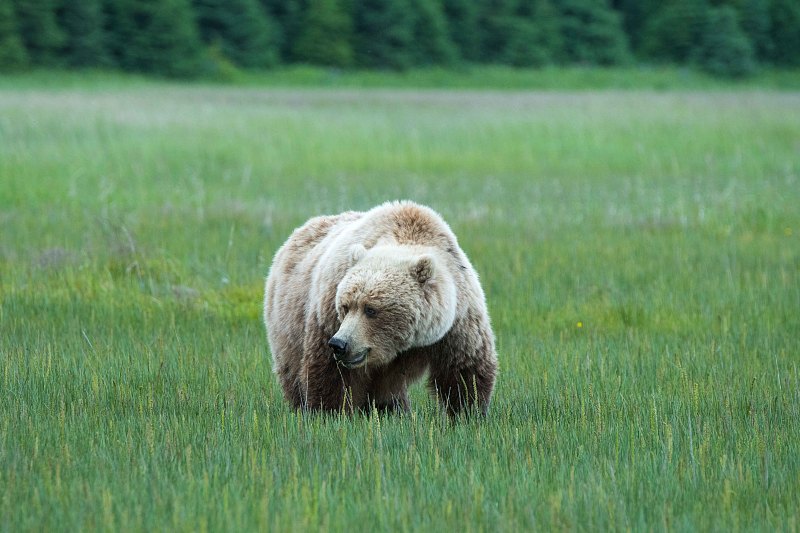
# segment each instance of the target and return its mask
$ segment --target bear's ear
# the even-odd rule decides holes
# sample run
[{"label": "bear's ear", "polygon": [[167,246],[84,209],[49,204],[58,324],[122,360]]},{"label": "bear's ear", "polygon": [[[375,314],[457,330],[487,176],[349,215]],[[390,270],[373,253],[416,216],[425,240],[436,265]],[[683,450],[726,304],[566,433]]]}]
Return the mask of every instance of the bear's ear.
[{"label": "bear's ear", "polygon": [[364,258],[367,253],[366,248],[361,244],[355,244],[350,248],[349,253],[349,264],[351,267],[357,263]]},{"label": "bear's ear", "polygon": [[417,259],[411,266],[411,272],[414,278],[421,284],[428,282],[433,277],[434,271],[433,258],[428,255],[423,255]]}]

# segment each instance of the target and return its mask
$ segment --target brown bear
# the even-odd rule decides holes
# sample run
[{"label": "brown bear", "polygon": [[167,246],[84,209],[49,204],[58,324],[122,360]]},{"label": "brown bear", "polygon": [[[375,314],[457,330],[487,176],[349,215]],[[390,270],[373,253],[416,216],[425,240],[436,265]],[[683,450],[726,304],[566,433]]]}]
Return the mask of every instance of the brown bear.
[{"label": "brown bear", "polygon": [[409,410],[407,387],[427,371],[429,386],[450,414],[476,409],[485,414],[489,404],[497,371],[495,344],[483,292],[476,273],[446,222],[430,208],[406,201],[385,203],[366,212],[351,212],[313,218],[295,231],[277,252],[265,284],[264,318],[274,366],[288,401],[296,408],[352,411],[356,409]]}]

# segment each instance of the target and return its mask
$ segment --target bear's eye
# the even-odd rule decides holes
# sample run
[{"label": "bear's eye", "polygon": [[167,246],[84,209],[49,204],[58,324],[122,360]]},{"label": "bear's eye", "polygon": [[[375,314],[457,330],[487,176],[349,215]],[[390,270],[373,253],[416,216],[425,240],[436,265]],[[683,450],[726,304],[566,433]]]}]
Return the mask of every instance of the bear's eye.
[{"label": "bear's eye", "polygon": [[345,305],[342,305],[341,307],[341,311],[343,315],[344,315],[348,314],[349,310],[349,306]]},{"label": "bear's eye", "polygon": [[365,306],[364,308],[364,312],[365,316],[369,318],[373,318],[377,316],[378,312],[375,308],[369,306]]}]

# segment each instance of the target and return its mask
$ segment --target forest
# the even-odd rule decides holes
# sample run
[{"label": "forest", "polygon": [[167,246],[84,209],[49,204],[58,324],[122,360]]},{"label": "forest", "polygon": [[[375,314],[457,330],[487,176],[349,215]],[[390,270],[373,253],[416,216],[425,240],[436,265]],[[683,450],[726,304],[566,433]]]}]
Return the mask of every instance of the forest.
[{"label": "forest", "polygon": [[685,65],[724,77],[744,77],[764,68],[792,68],[800,65],[800,3],[796,0],[261,0],[0,0],[0,71],[9,72],[37,68],[81,69],[94,68],[135,72],[167,77],[203,77],[233,70],[265,70],[288,64],[304,64],[343,69],[398,70],[421,67],[457,68],[475,64],[495,64],[529,68],[557,65],[615,66],[650,64]]}]

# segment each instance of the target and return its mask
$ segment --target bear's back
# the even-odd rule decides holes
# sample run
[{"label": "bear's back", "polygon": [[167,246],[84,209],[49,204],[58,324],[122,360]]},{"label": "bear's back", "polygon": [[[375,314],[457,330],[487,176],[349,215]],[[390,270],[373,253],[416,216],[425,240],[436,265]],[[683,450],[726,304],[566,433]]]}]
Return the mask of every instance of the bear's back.
[{"label": "bear's back", "polygon": [[313,249],[329,236],[333,229],[350,223],[360,218],[364,213],[350,211],[341,214],[320,216],[312,218],[295,230],[286,242],[276,254],[273,264],[273,268],[280,265],[282,276],[291,276],[299,264],[308,258]]}]

